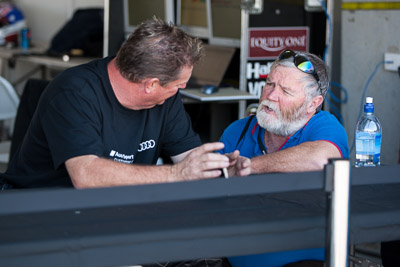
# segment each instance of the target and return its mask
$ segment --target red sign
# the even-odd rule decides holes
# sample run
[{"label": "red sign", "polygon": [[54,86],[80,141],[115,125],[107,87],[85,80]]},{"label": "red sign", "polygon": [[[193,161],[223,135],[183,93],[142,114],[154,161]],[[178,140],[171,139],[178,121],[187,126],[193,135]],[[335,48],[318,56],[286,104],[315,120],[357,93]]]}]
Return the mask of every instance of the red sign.
[{"label": "red sign", "polygon": [[303,27],[282,27],[260,28],[249,28],[249,52],[248,59],[274,59],[285,49],[290,49],[298,51],[308,51],[309,43],[309,28],[305,26]]}]

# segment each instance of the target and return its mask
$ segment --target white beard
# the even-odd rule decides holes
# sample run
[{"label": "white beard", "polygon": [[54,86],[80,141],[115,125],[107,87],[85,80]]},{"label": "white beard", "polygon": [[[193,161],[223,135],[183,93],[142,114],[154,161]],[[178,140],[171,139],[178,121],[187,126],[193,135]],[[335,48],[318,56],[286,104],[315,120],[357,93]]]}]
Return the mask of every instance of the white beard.
[{"label": "white beard", "polygon": [[[307,115],[305,111],[307,106],[307,101],[295,111],[288,111],[286,116],[283,115],[281,111],[276,104],[268,100],[264,100],[259,104],[256,116],[258,123],[261,127],[274,134],[280,136],[290,136],[306,124],[307,120]],[[276,118],[271,114],[268,113],[263,109],[267,107],[276,114]]]}]

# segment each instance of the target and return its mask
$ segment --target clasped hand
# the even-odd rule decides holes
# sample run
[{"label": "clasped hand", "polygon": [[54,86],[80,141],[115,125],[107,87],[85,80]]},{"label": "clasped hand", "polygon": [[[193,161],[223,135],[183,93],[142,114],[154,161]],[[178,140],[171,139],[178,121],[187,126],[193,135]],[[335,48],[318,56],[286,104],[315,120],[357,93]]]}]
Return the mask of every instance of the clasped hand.
[{"label": "clasped hand", "polygon": [[213,178],[220,177],[222,173],[222,168],[227,168],[229,176],[245,176],[251,174],[251,162],[249,158],[240,156],[240,154],[237,150],[231,153],[225,154],[221,154],[214,152],[224,148],[224,144],[219,142],[215,142],[213,143],[207,143],[194,149],[180,162],[176,166],[178,169],[178,175],[184,180],[191,180]]}]

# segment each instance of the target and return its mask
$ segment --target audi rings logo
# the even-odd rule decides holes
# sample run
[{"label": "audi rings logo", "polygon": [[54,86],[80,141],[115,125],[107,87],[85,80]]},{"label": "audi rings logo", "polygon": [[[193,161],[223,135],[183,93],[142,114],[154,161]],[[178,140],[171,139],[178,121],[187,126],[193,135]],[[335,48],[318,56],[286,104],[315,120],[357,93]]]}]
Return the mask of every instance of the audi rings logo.
[{"label": "audi rings logo", "polygon": [[155,147],[155,141],[153,140],[147,140],[149,141],[145,141],[139,144],[139,147],[138,152],[141,152]]}]

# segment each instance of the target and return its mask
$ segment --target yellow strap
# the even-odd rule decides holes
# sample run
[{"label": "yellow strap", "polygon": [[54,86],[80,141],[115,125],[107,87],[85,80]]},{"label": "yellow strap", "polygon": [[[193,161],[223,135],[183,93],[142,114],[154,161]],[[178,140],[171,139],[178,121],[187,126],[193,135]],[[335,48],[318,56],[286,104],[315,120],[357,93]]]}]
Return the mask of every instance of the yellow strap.
[{"label": "yellow strap", "polygon": [[356,9],[363,10],[367,10],[386,9],[400,9],[400,2],[345,2],[343,3],[342,4],[342,9],[353,10],[358,10]]}]

